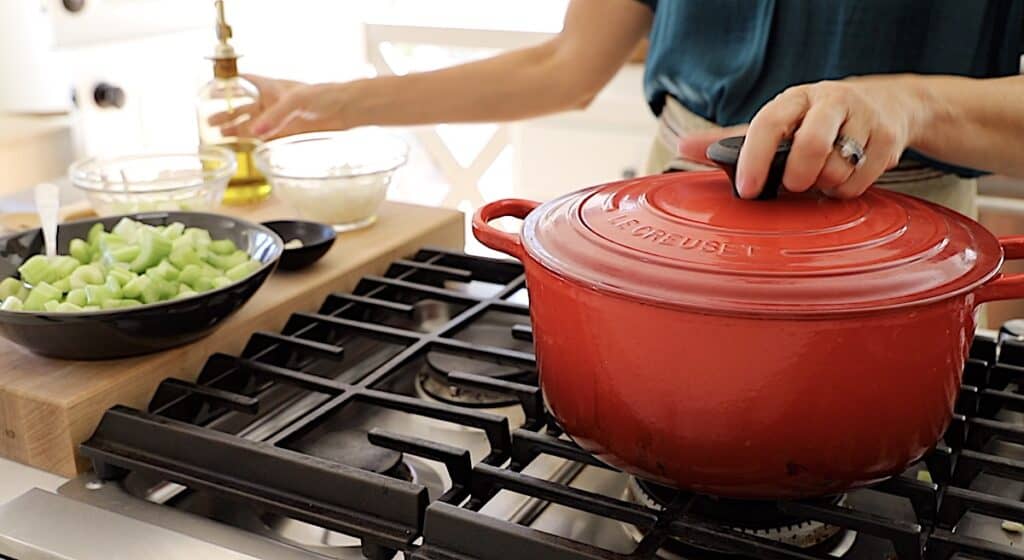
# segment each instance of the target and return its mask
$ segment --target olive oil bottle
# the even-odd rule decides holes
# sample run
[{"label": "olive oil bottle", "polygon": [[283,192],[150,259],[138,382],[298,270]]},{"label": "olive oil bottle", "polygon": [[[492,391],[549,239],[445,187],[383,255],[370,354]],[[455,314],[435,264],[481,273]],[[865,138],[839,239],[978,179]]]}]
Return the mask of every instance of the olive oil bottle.
[{"label": "olive oil bottle", "polygon": [[[260,141],[245,134],[245,123],[252,118],[246,110],[259,102],[259,93],[255,85],[239,76],[237,66],[238,56],[229,42],[233,32],[225,20],[223,0],[215,0],[217,10],[216,33],[218,41],[212,57],[214,78],[200,89],[196,103],[200,144],[220,146],[230,149],[236,154],[237,169],[229,184],[224,197],[224,204],[237,205],[261,202],[269,197],[272,188],[254,165],[252,153]],[[241,125],[238,135],[225,136],[220,128],[226,124],[236,126]],[[227,115],[229,121],[211,125],[209,121],[213,115]]]}]

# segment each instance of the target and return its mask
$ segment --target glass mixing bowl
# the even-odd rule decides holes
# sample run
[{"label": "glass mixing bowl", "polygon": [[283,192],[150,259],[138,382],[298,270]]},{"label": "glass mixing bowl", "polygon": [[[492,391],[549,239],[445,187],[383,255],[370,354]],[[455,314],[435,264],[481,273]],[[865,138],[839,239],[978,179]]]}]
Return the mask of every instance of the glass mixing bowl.
[{"label": "glass mixing bowl", "polygon": [[69,167],[68,175],[73,185],[84,192],[96,213],[101,216],[154,211],[207,211],[215,208],[221,203],[226,187],[236,168],[236,161],[233,153],[224,148],[208,146],[192,153],[143,154],[104,158],[91,158],[76,162]]},{"label": "glass mixing bowl", "polygon": [[295,209],[302,218],[331,225],[337,232],[348,231],[368,226],[375,222],[379,207],[384,199],[396,171],[406,163],[408,156],[408,145],[400,138],[375,128],[363,128],[346,131],[306,133],[282,138],[265,143],[254,151],[254,159],[258,168],[271,184],[275,192]]}]

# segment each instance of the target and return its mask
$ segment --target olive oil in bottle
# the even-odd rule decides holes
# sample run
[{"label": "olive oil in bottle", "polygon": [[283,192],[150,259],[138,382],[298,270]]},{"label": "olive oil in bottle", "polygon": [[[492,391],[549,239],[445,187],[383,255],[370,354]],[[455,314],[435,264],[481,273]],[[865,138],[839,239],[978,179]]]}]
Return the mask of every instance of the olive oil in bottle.
[{"label": "olive oil in bottle", "polygon": [[[245,125],[251,118],[247,110],[259,102],[259,93],[255,85],[239,76],[237,68],[238,56],[229,42],[233,32],[225,21],[223,0],[216,0],[217,16],[216,28],[218,43],[212,57],[215,78],[200,88],[196,104],[200,144],[225,147],[236,154],[237,169],[229,184],[224,196],[224,204],[235,205],[261,202],[269,197],[272,188],[253,163],[252,151],[259,145],[259,140],[248,136]],[[225,137],[220,128],[226,125],[240,126],[237,133]],[[227,116],[227,121],[211,125],[208,120],[214,115]]]}]

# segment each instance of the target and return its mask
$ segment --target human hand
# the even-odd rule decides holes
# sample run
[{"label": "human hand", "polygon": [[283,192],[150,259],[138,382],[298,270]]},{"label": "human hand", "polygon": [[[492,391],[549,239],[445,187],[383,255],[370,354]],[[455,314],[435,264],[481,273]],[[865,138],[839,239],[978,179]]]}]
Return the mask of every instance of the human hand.
[{"label": "human hand", "polygon": [[263,110],[255,115],[250,126],[253,134],[263,140],[307,132],[334,130],[343,130],[352,126],[346,117],[348,83],[326,83],[313,85],[299,84],[285,91],[276,99],[262,101]]},{"label": "human hand", "polygon": [[[727,136],[746,135],[737,166],[737,189],[742,198],[754,198],[761,192],[779,141],[792,137],[792,145],[783,177],[784,188],[797,193],[816,187],[827,195],[839,198],[858,197],[887,170],[896,166],[903,152],[919,134],[922,109],[911,85],[913,78],[901,76],[870,76],[790,87],[760,109],[750,124],[699,133],[682,138],[678,151],[683,158],[707,162],[705,152],[709,145]],[[857,164],[842,156],[835,143],[840,136],[853,140],[863,149],[863,156]]]},{"label": "human hand", "polygon": [[263,139],[269,139],[304,132],[323,130],[333,130],[343,128],[338,118],[341,112],[337,110],[341,104],[335,91],[343,84],[325,84],[311,85],[300,82],[253,75],[242,76],[253,83],[260,93],[260,102],[239,107],[229,113],[225,112],[212,115],[208,121],[211,126],[220,126],[222,134],[229,136],[257,137]]}]

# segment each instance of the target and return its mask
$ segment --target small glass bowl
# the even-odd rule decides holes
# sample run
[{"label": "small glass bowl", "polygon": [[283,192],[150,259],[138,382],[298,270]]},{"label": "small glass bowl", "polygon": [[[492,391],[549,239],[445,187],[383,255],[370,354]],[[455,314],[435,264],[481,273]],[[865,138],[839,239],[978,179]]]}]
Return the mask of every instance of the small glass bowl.
[{"label": "small glass bowl", "polygon": [[255,164],[279,195],[296,210],[303,219],[329,224],[338,232],[351,231],[373,224],[396,171],[406,163],[409,149],[407,144],[399,138],[375,128],[362,128],[345,131],[306,133],[273,140],[262,145],[253,152]]},{"label": "small glass bowl", "polygon": [[219,206],[229,181],[235,172],[237,164],[233,153],[225,148],[206,146],[193,153],[146,154],[103,158],[91,158],[73,163],[68,170],[69,178],[75,187],[85,192],[95,212],[101,216],[157,211],[209,211]]}]

